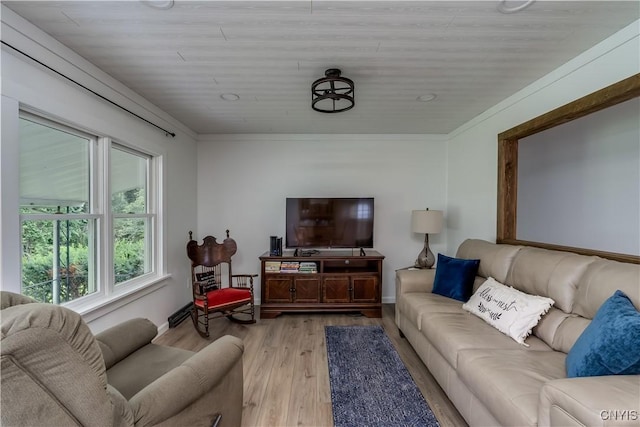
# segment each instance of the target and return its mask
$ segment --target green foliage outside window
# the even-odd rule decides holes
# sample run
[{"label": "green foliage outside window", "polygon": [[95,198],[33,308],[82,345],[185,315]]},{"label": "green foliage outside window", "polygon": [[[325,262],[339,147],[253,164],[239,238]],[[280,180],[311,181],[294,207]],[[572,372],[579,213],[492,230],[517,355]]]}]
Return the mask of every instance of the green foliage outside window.
[{"label": "green foliage outside window", "polygon": [[[54,220],[27,220],[22,222],[22,242],[23,246],[22,265],[22,293],[42,302],[54,303],[53,289],[55,280],[54,273]],[[60,303],[70,301],[91,293],[89,271],[88,220],[60,220],[59,298]],[[114,255],[113,259],[115,279],[117,284],[146,273],[144,261],[146,255],[145,240],[146,220],[137,218],[114,219]],[[146,204],[144,189],[138,188],[114,194],[111,207],[114,212],[131,213],[140,213]],[[82,207],[64,208],[64,213],[80,213],[85,211]],[[52,208],[40,208],[39,213],[56,213]],[[34,213],[34,207],[24,207],[23,213]]]},{"label": "green foliage outside window", "polygon": [[[39,301],[53,303],[53,255],[50,245],[48,253],[36,253],[23,255],[23,289],[22,293]],[[88,294],[88,279],[87,246],[69,246],[70,267],[61,266],[60,281],[60,302],[65,302],[73,300]],[[61,247],[61,258],[66,261],[66,247]]]}]

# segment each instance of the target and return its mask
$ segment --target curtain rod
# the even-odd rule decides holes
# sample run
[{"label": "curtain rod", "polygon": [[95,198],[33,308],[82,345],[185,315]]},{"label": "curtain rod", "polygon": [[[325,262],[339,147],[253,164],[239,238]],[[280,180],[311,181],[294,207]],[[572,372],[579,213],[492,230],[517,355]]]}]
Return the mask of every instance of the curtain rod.
[{"label": "curtain rod", "polygon": [[121,109],[143,121],[161,130],[172,137],[176,137],[176,134],[165,129],[124,107],[109,99],[84,85],[58,71],[19,49],[9,44],[2,40],[0,40],[2,44],[12,49],[53,72],[86,90],[98,97]]}]

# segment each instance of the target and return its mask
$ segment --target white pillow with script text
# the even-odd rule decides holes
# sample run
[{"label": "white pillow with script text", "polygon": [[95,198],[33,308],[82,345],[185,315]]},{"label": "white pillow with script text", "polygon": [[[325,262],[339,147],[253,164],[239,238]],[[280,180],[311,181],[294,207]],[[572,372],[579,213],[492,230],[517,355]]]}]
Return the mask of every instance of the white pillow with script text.
[{"label": "white pillow with script text", "polygon": [[542,317],[555,302],[550,298],[528,294],[504,285],[489,277],[462,307],[466,310],[479,317],[500,331],[509,336],[519,343],[524,345],[524,341]]}]

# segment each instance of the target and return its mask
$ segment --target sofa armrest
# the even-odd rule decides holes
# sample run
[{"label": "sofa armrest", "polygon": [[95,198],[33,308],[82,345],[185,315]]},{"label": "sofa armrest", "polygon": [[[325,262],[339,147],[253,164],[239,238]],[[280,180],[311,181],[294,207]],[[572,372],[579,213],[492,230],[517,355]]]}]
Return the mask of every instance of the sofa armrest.
[{"label": "sofa armrest", "polygon": [[101,349],[107,370],[137,350],[150,343],[157,334],[157,327],[150,320],[141,318],[136,318],[121,323],[106,330],[94,336],[95,337]]},{"label": "sofa armrest", "polygon": [[[210,410],[214,404],[222,404],[222,408],[233,411],[233,408],[225,407],[224,402],[237,400],[239,412],[242,408],[242,358],[244,347],[242,339],[228,335],[213,342],[180,365],[148,385],[129,400],[134,414],[136,426],[155,425],[171,419],[171,424],[178,425],[186,425],[190,423],[186,419],[181,421],[178,415],[183,411],[188,412],[188,408],[224,380],[234,370],[239,372],[238,384],[233,387],[226,386],[215,399],[208,398],[207,406]],[[201,414],[200,422],[213,414]],[[198,417],[198,414],[188,413],[189,418]]]},{"label": "sofa armrest", "polygon": [[400,313],[399,315],[401,297],[403,294],[413,292],[421,292],[428,293],[432,292],[434,279],[435,279],[435,269],[423,269],[419,270],[396,270],[396,290],[395,317],[396,325],[400,326]]},{"label": "sofa armrest", "polygon": [[540,392],[538,411],[538,426],[622,426],[633,425],[637,426],[640,422],[640,375],[619,375],[615,376],[583,377],[554,380],[544,384]]},{"label": "sofa armrest", "polygon": [[435,269],[424,269],[420,270],[400,270],[396,271],[396,301],[398,301],[400,295],[404,293],[413,292],[432,292],[433,284],[435,276]]}]

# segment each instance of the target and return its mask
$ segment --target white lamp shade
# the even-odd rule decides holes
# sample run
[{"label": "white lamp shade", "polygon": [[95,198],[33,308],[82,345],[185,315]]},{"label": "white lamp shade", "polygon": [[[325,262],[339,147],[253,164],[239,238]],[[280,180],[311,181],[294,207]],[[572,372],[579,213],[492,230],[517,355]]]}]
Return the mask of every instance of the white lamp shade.
[{"label": "white lamp shade", "polygon": [[411,227],[413,232],[420,233],[430,234],[441,233],[443,226],[443,211],[437,210],[412,210]]}]

